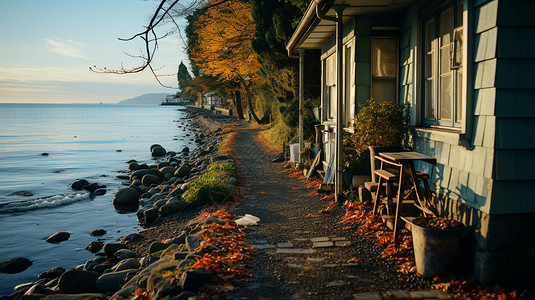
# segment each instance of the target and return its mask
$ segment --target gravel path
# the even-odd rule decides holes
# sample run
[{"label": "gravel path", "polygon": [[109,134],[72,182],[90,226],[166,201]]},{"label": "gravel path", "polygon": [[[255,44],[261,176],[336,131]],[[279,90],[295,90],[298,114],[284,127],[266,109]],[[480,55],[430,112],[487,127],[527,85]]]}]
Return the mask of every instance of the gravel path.
[{"label": "gravel path", "polygon": [[[328,203],[320,200],[320,196],[310,194],[313,190],[306,187],[304,183],[283,173],[285,163],[271,163],[271,155],[264,151],[253,138],[256,130],[241,126],[236,145],[242,185],[241,190],[245,200],[236,207],[235,211],[237,215],[251,214],[260,218],[259,226],[255,226],[251,234],[253,239],[252,243],[259,248],[253,260],[254,268],[254,279],[247,285],[230,296],[234,299],[337,299],[352,298],[354,294],[371,291],[427,290],[430,283],[414,275],[404,275],[397,272],[397,262],[391,262],[380,258],[383,247],[374,245],[374,241],[358,235],[355,230],[343,230],[347,225],[338,223],[344,212],[341,207],[334,208],[331,215],[317,215],[320,209],[327,207]],[[313,238],[330,242],[343,241],[350,246],[335,246],[323,248],[313,248]],[[307,218],[308,213],[317,216]]]}]

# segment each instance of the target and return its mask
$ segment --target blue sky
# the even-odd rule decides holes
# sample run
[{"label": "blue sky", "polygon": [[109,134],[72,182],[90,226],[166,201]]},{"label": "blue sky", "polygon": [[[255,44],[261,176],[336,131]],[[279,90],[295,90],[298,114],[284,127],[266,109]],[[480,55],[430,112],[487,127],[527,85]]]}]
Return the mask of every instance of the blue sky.
[{"label": "blue sky", "polygon": [[[0,103],[23,102],[44,103],[48,102],[61,103],[93,103],[98,102],[111,103],[148,93],[173,93],[177,90],[167,89],[159,85],[150,72],[123,75],[105,74],[97,74],[89,71],[90,66],[106,67],[112,69],[124,64],[125,68],[138,66],[142,62],[128,56],[123,52],[138,56],[143,45],[141,41],[123,42],[117,38],[127,38],[143,30],[143,25],[147,24],[159,1],[125,0],[0,0]],[[175,74],[179,64],[182,60],[188,65],[182,41],[177,33],[161,41],[153,64],[161,74]],[[166,85],[177,86],[175,75],[161,78]]]}]

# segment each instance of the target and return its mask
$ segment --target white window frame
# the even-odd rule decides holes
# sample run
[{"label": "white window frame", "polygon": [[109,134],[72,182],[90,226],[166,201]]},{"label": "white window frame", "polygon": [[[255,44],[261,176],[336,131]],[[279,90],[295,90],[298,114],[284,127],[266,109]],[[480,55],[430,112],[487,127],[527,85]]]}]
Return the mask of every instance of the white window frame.
[{"label": "white window frame", "polygon": [[344,118],[344,127],[347,129],[352,130],[353,119],[355,114],[355,98],[356,90],[355,82],[356,84],[355,71],[356,68],[355,63],[355,45],[354,38],[350,38],[344,45],[343,62],[343,67],[344,96],[344,101],[343,106],[345,111]]},{"label": "white window frame", "polygon": [[[330,61],[334,60],[334,66],[336,69],[336,52],[332,52],[325,56],[322,60],[322,118],[322,122],[335,122],[336,118],[332,113],[333,108],[336,109],[336,70],[331,68],[327,68],[327,61],[330,60]],[[330,82],[328,80],[329,78],[334,76],[335,80]],[[328,72],[333,72],[332,76],[328,76]],[[335,100],[333,105],[333,99]]]},{"label": "white window frame", "polygon": [[[421,20],[421,35],[420,65],[419,69],[421,72],[420,80],[421,124],[425,126],[441,128],[457,131],[460,133],[466,133],[467,129],[467,111],[470,109],[467,103],[468,65],[468,51],[469,47],[468,34],[468,11],[467,0],[452,0],[444,3],[426,15]],[[425,24],[431,20],[435,21],[434,48],[435,53],[440,51],[439,39],[440,31],[440,15],[447,10],[453,8],[454,22],[454,33],[452,37],[453,44],[455,45],[455,37],[462,38],[463,43],[462,56],[462,74],[460,80],[462,86],[458,87],[454,80],[458,67],[450,60],[451,74],[452,93],[451,106],[451,121],[441,121],[439,117],[440,109],[439,82],[437,79],[440,75],[438,68],[440,61],[439,55],[434,54],[432,66],[432,73],[434,78],[433,87],[434,115],[436,119],[432,120],[426,118],[426,74],[425,70],[426,52],[426,28]],[[460,87],[461,96],[460,103],[461,107],[460,116],[460,122],[455,122],[456,95],[454,96]],[[462,18],[462,26],[457,26],[460,22]],[[462,12],[458,11],[462,8]],[[463,2],[461,7],[460,2]]]}]

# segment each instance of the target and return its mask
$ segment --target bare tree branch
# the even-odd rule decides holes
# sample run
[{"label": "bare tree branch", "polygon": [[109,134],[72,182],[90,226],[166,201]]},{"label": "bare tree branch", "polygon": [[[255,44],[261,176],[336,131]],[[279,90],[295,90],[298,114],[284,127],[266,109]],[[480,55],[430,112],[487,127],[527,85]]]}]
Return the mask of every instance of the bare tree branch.
[{"label": "bare tree branch", "polygon": [[[145,29],[129,38],[119,38],[120,41],[131,41],[139,37],[144,42],[144,48],[141,52],[141,55],[133,55],[125,53],[129,57],[141,59],[142,63],[138,67],[126,68],[122,64],[116,69],[111,69],[94,66],[90,67],[89,70],[96,73],[117,74],[125,74],[140,73],[148,68],[151,72],[159,84],[168,88],[173,88],[162,83],[159,77],[175,76],[177,74],[157,74],[157,71],[163,68],[154,68],[152,64],[155,54],[158,48],[158,40],[166,37],[174,33],[174,31],[168,32],[161,36],[157,35],[155,29],[167,19],[171,21],[176,27],[181,39],[184,41],[181,34],[179,25],[172,13],[173,12],[175,16],[182,17],[186,15],[203,4],[203,0],[194,0],[188,5],[175,10],[173,9],[179,6],[179,0],[161,0]],[[221,1],[202,7],[204,9],[208,9],[230,1],[231,0],[221,0]]]},{"label": "bare tree branch", "polygon": [[143,63],[139,66],[127,69],[122,65],[117,69],[102,68],[95,66],[89,68],[91,72],[114,74],[123,74],[138,73],[143,71],[148,68],[149,68],[152,73],[159,84],[165,87],[170,87],[163,84],[158,77],[163,75],[156,74],[156,71],[162,68],[155,69],[151,64],[158,47],[158,40],[172,34],[168,32],[162,36],[158,36],[155,30],[158,25],[164,20],[166,16],[169,16],[169,12],[180,0],[173,0],[165,9],[164,7],[168,0],[162,0],[158,6],[145,30],[129,38],[124,39],[119,37],[119,40],[123,41],[130,41],[136,38],[141,38],[144,43],[144,49],[139,57],[126,53],[129,57],[140,58]]}]

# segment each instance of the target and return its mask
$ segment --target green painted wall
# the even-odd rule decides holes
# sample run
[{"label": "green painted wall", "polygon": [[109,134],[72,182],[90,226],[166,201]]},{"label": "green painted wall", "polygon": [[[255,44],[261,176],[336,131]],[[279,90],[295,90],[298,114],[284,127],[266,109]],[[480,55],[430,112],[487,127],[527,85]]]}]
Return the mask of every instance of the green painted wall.
[{"label": "green painted wall", "polygon": [[[473,126],[470,137],[424,129],[416,131],[415,148],[419,151],[437,157],[439,163],[434,167],[424,164],[419,164],[420,168],[429,172],[438,191],[469,206],[487,213],[503,214],[512,213],[535,212],[535,202],[531,196],[520,196],[532,194],[535,181],[535,174],[521,167],[526,164],[535,164],[535,83],[531,74],[535,68],[535,48],[531,39],[525,37],[532,32],[535,37],[535,28],[523,21],[517,20],[521,10],[529,10],[535,4],[522,1],[474,1],[474,6],[470,8],[469,14],[474,16],[470,29],[469,36],[470,49],[469,60],[473,67],[473,74],[468,74],[470,82],[473,86],[471,102],[473,106],[467,107],[468,115],[472,118]],[[417,80],[414,56],[417,46],[414,41],[418,40],[418,16],[419,7],[415,6],[405,14],[401,33],[400,58],[400,92],[401,100],[412,104],[412,121],[415,126],[419,123],[419,105],[413,83]],[[503,197],[508,194],[514,197]]]}]

